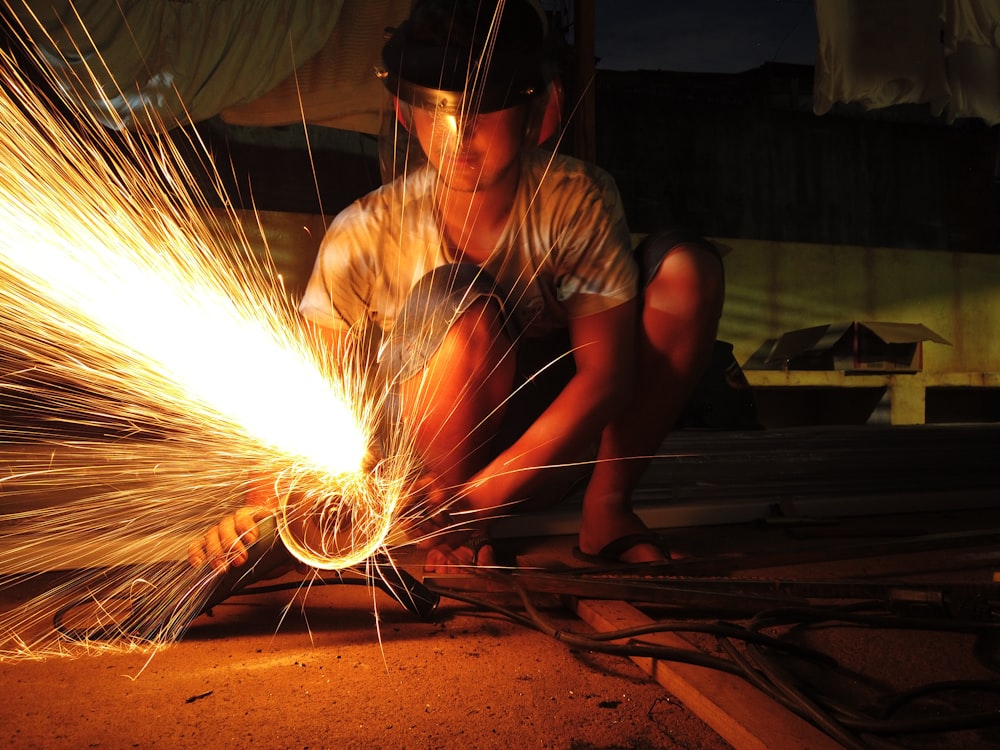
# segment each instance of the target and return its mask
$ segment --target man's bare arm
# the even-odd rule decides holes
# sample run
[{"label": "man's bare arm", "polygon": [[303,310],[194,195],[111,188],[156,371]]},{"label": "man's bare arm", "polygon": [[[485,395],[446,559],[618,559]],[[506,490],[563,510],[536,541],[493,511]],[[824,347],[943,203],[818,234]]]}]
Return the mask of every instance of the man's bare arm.
[{"label": "man's bare arm", "polygon": [[605,426],[624,404],[634,373],[636,325],[636,301],[631,301],[608,310],[571,321],[570,330],[576,372],[555,400],[511,447],[504,451],[470,481],[462,502],[468,509],[481,510],[485,514],[508,503],[529,497],[541,479],[539,468],[577,460],[583,450],[597,438]]}]

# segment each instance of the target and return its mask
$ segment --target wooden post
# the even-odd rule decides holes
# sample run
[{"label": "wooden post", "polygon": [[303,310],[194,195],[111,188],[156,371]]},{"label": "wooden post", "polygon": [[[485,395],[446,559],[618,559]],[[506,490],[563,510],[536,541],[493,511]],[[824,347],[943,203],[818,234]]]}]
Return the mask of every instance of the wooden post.
[{"label": "wooden post", "polygon": [[574,153],[578,158],[592,162],[596,161],[596,83],[595,79],[596,59],[595,36],[595,0],[574,0],[574,33],[575,89],[574,93],[578,101],[578,106],[573,117]]}]

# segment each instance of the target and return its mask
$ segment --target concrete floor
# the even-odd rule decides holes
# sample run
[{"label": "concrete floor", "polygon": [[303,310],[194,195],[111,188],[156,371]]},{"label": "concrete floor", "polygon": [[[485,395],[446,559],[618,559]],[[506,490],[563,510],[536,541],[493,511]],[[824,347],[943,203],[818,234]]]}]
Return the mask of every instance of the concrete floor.
[{"label": "concrete floor", "polygon": [[[489,601],[489,608],[445,597],[431,620],[422,621],[380,592],[357,586],[314,586],[306,593],[282,590],[232,598],[194,621],[182,641],[156,653],[107,651],[78,658],[4,662],[0,668],[7,695],[0,705],[0,741],[17,748],[325,748],[536,747],[586,749],[785,747],[764,737],[755,745],[705,710],[697,693],[680,699],[627,658],[555,639],[503,615],[505,606],[520,617],[525,610],[506,584],[473,575],[430,578],[425,582],[441,590],[461,588]],[[872,494],[869,513],[838,516],[784,512],[765,519],[664,525],[663,533],[692,556],[668,568],[601,572],[585,567],[571,555],[575,537],[557,531],[572,524],[573,511],[508,528],[497,544],[502,557],[515,562],[546,622],[557,631],[594,632],[573,613],[582,585],[630,582],[635,574],[663,589],[692,580],[905,583],[951,593],[959,584],[992,594],[993,572],[1000,569],[1000,503],[988,501],[985,487],[964,485],[961,492],[911,493],[914,513],[880,512]],[[894,718],[951,717],[961,712],[1000,711],[996,675],[1000,642],[992,632],[858,627],[837,623],[773,629],[781,638],[822,651],[837,662],[817,669],[795,661],[787,666],[830,697],[871,712],[900,691],[946,680],[989,681],[975,690],[939,692],[899,709]],[[885,737],[862,733],[863,747],[988,748],[1000,746],[1000,731],[996,727],[943,733],[915,732]],[[632,602],[647,618],[691,622],[748,621],[741,607],[724,607],[681,593],[655,605],[638,596]],[[33,589],[49,585],[44,577],[27,584],[0,587],[0,610],[13,608]],[[828,501],[784,492],[784,511],[829,508]],[[420,579],[422,552],[403,548],[396,560]],[[691,645],[715,656],[724,655],[715,638],[688,634]],[[933,601],[908,611],[954,626]],[[532,576],[543,570],[562,574],[553,588],[542,590]],[[749,687],[744,701],[763,711],[768,699]],[[775,452],[768,471],[788,477],[788,467]],[[655,465],[647,491],[654,494],[666,468]],[[882,491],[886,508],[897,509],[905,499]],[[669,517],[665,507],[643,507],[648,517]],[[843,603],[842,595],[809,599],[812,604]]]}]

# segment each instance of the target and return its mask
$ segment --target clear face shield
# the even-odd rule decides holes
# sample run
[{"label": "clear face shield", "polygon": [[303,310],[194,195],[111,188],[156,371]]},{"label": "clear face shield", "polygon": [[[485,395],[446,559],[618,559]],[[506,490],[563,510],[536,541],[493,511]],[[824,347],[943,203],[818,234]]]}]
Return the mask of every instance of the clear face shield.
[{"label": "clear face shield", "polygon": [[457,92],[430,88],[401,80],[383,72],[379,74],[386,83],[386,96],[383,104],[379,140],[380,163],[383,181],[387,182],[427,163],[428,157],[415,134],[414,115],[419,110],[431,123],[431,140],[443,148],[457,148],[476,128],[481,116],[516,107],[526,107],[522,145],[529,147],[554,145],[562,125],[563,91],[557,78],[551,79],[538,88],[526,87],[518,90],[468,91]]}]

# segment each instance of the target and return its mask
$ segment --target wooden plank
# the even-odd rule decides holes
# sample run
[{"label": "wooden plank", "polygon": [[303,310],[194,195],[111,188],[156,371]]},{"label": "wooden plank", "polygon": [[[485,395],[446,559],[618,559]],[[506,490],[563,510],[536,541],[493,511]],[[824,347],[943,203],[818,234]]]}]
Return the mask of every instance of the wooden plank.
[{"label": "wooden plank", "polygon": [[[980,490],[963,490],[950,494],[946,492],[908,493],[886,493],[854,496],[847,494],[795,496],[792,507],[798,517],[838,519],[836,518],[998,508],[997,488],[991,487]],[[665,529],[747,523],[775,518],[775,505],[785,499],[780,490],[765,498],[741,500],[702,498],[687,502],[679,502],[666,497],[657,500],[657,493],[667,495],[665,491],[652,487],[636,494],[636,512],[648,528]],[[507,517],[495,521],[491,527],[491,535],[497,538],[517,538],[543,536],[574,535],[579,531],[582,514],[579,501],[572,500],[555,509]]]},{"label": "wooden plank", "polygon": [[[850,372],[839,370],[759,370],[745,369],[744,373],[752,388],[785,387],[852,388],[871,388],[886,387],[899,375],[890,373]],[[904,377],[913,378],[917,373],[906,373]]]},{"label": "wooden plank", "polygon": [[[699,666],[633,657],[633,661],[653,677],[665,688],[737,750],[772,750],[776,748],[796,748],[802,750],[839,750],[842,746],[820,730],[780,705],[737,676]],[[575,604],[578,616],[600,632],[644,625],[654,622],[625,601],[609,601],[581,600]],[[679,636],[670,632],[642,637],[650,642],[669,647],[691,649],[692,645]]]},{"label": "wooden plank", "polygon": [[800,388],[823,389],[846,388],[887,388],[890,407],[890,424],[895,425],[916,425],[925,423],[926,391],[931,388],[994,389],[1000,388],[1000,372],[894,372],[778,370],[746,370],[745,375],[752,388],[760,390],[775,389],[779,391]]},{"label": "wooden plank", "polygon": [[761,370],[745,369],[744,374],[752,387],[843,387],[870,388],[895,385],[902,382],[925,388],[941,387],[1000,388],[1000,371],[971,371],[967,372],[953,371],[881,372],[829,370]]}]

